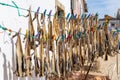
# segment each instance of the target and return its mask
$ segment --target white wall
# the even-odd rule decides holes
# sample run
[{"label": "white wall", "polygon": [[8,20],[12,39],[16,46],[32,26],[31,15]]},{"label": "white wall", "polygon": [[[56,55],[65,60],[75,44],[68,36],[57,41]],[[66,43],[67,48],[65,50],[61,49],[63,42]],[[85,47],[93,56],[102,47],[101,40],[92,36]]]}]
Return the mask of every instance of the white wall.
[{"label": "white wall", "polygon": [[[115,28],[116,26],[120,27],[120,20],[110,20],[108,24],[109,27]],[[102,24],[106,21],[99,21],[99,24]],[[111,26],[111,23],[115,23],[115,26]]]},{"label": "white wall", "polygon": [[[0,45],[2,52],[0,52],[0,60],[1,58],[0,65],[0,80],[17,80],[17,79],[14,75],[14,79],[13,76],[13,70],[15,70],[15,65],[13,65],[15,61],[14,57],[13,57],[15,54],[15,46],[16,38],[12,41],[14,42],[13,45],[12,45],[10,37],[12,36],[8,36],[8,32],[3,32],[5,33],[0,33]],[[13,8],[0,5],[0,25],[7,27],[9,29],[11,29],[15,31],[18,31],[21,26],[22,30],[21,32],[25,34],[25,32],[28,26],[28,18],[18,16],[17,9]],[[46,8],[48,14],[51,9],[53,10],[52,13],[53,15],[55,12],[55,0],[14,0],[18,6],[23,8],[28,9],[31,4],[31,9],[34,11],[36,11],[39,6],[40,8],[40,12],[43,12]],[[66,16],[69,11],[70,13],[70,0],[59,0],[65,7],[65,10]],[[12,0],[0,0],[0,2],[7,3],[13,5],[11,1]],[[27,11],[24,11],[20,10],[20,13],[23,15],[27,15]],[[36,31],[36,24],[34,21],[34,27]],[[4,31],[0,29],[0,32]],[[21,36],[22,38],[23,40],[23,36]],[[24,49],[24,45],[23,43],[23,47]],[[11,33],[14,34],[14,33],[15,32]],[[14,49],[13,47],[14,45]]]}]

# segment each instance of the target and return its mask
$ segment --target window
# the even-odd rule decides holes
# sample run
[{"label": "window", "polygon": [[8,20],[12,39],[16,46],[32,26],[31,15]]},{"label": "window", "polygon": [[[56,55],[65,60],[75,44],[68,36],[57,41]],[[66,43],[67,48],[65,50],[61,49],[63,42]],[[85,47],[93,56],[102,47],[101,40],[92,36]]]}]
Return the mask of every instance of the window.
[{"label": "window", "polygon": [[111,27],[115,26],[115,23],[111,23]]},{"label": "window", "polygon": [[62,11],[58,11],[58,17],[59,17],[63,16],[64,12],[61,10]]}]

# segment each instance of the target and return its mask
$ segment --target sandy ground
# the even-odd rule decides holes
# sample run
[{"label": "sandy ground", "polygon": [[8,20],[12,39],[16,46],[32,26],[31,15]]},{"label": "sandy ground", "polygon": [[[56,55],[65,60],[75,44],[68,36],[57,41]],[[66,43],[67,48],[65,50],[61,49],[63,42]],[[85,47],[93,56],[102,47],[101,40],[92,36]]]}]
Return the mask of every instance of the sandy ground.
[{"label": "sandy ground", "polygon": [[[120,80],[120,75],[119,73],[117,77],[116,61],[116,56],[112,57],[109,56],[108,60],[107,61],[103,61],[105,60],[101,58],[98,58],[98,61],[100,61],[100,69],[99,70],[94,72],[92,71],[90,71],[89,76],[88,75],[87,80],[110,80],[108,79],[113,80]],[[70,74],[71,75],[66,78],[62,78],[60,79],[52,77],[53,78],[48,80],[84,80],[84,76],[86,75],[81,74],[81,71],[74,71],[74,72]],[[120,74],[120,54],[118,54],[118,64],[119,66],[118,71]],[[35,78],[36,79],[31,78],[33,79],[27,79],[30,80],[45,80],[45,78],[37,78],[39,79]],[[108,76],[109,76],[109,79],[105,77]],[[18,79],[21,80],[27,80],[25,79]]]},{"label": "sandy ground", "polygon": [[[91,70],[87,79],[88,80],[107,80],[111,79],[109,80],[120,80],[120,54],[118,54],[118,66],[119,64],[118,69],[118,75],[117,75],[116,60],[116,56],[112,57],[109,56],[107,61],[106,61],[102,58],[98,58],[98,60],[100,63],[100,69],[99,70],[94,72],[92,71]],[[82,75],[80,71],[77,71],[73,72],[70,76],[69,75],[67,79],[62,79],[64,78],[60,79],[56,78],[55,79],[53,78],[49,80],[82,80],[82,77],[84,80],[84,76],[83,73]],[[27,79],[30,80],[45,80],[45,78],[37,78],[39,79],[35,78],[36,79],[31,78],[33,79]],[[106,78],[106,76],[109,76],[109,78],[110,79],[107,79]],[[18,79],[21,80],[27,80],[25,79]]]},{"label": "sandy ground", "polygon": [[[99,70],[94,72],[92,71],[89,72],[90,75],[95,75],[99,77],[100,76],[108,76],[110,80],[120,80],[120,54],[118,54],[118,59],[116,54],[114,57],[111,57],[109,56],[107,61],[106,62],[103,58],[99,57],[101,58],[98,58],[99,63],[100,61],[100,66]],[[117,64],[117,60],[118,62],[118,70],[116,65]],[[117,73],[118,71],[118,75]],[[103,80],[103,79],[102,78],[102,80]]]},{"label": "sandy ground", "polygon": [[100,61],[100,72],[102,75],[106,75],[110,77],[111,80],[120,80],[120,54],[118,54],[118,77],[117,74],[117,69],[116,65],[117,59],[117,55],[114,57],[110,57],[110,55],[107,61],[103,61],[105,60],[101,58],[97,59]]},{"label": "sandy ground", "polygon": [[[120,80],[120,54],[118,54],[118,74],[117,76],[117,72],[116,61],[117,61],[116,58],[117,55],[116,55],[113,57],[111,57],[109,56],[107,61],[106,61],[102,58],[98,58],[98,60],[100,63],[100,67],[98,71],[93,71],[95,72],[91,71],[90,70],[89,75],[87,79],[88,80],[110,80],[108,79],[113,80]],[[80,71],[76,71],[74,72],[66,79],[64,80],[84,80],[84,76],[83,73],[82,75]],[[49,79],[52,80],[57,80],[55,79],[51,78],[53,79]],[[105,77],[108,76],[109,78],[109,79]],[[62,80],[61,78],[60,80]]]}]

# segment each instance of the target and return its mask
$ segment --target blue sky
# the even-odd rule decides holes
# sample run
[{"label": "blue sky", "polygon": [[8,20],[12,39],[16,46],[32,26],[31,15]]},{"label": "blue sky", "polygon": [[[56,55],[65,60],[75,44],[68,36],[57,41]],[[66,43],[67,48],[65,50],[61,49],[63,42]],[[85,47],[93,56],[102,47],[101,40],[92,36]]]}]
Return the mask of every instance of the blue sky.
[{"label": "blue sky", "polygon": [[120,8],[120,0],[86,0],[88,8],[89,13],[97,13],[98,12],[99,13],[99,17],[102,18],[103,18],[105,14],[111,15],[111,16],[115,17],[117,13],[118,8]]}]

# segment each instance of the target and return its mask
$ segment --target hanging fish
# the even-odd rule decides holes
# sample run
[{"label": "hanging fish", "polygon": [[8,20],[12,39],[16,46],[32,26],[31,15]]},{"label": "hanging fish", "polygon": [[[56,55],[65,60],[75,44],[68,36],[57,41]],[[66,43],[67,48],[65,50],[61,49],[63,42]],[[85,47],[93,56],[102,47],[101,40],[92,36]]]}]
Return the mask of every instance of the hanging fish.
[{"label": "hanging fish", "polygon": [[31,49],[33,49],[34,41],[34,28],[32,20],[31,9],[31,7],[29,7],[29,11],[28,9],[29,14],[28,27],[28,36],[25,37],[28,39],[28,44],[29,44]]},{"label": "hanging fish", "polygon": [[39,76],[40,70],[39,63],[39,59],[37,54],[37,50],[38,49],[34,48],[34,57],[35,69],[35,75],[36,77]]},{"label": "hanging fish", "polygon": [[31,76],[31,58],[30,51],[30,47],[27,40],[26,39],[25,47],[25,51],[24,55],[25,59],[25,68],[26,70],[25,75],[27,76]]},{"label": "hanging fish", "polygon": [[[23,53],[21,41],[20,34],[19,34],[21,30],[21,28],[18,33],[14,34],[17,36],[16,47],[16,62],[17,68],[16,73],[17,71],[17,76],[23,77],[21,76],[23,76],[24,66]],[[14,37],[15,37],[15,36],[14,35]]]},{"label": "hanging fish", "polygon": [[61,46],[62,48],[62,55],[61,53],[62,57],[61,55],[62,59],[62,70],[61,68],[62,72],[62,74],[65,78],[66,73],[65,75],[66,69],[65,70],[66,66],[64,65],[66,65],[65,61],[66,55],[65,57],[66,52],[65,54],[65,48],[64,41],[61,45],[63,46]]},{"label": "hanging fish", "polygon": [[39,52],[40,56],[40,76],[44,76],[44,54],[43,43],[43,39],[41,39],[40,42],[40,49],[39,47],[40,54]]},{"label": "hanging fish", "polygon": [[59,59],[59,43],[58,43],[54,46],[56,46],[56,50],[55,63],[55,69],[58,77],[60,78],[61,75],[60,72]]}]

